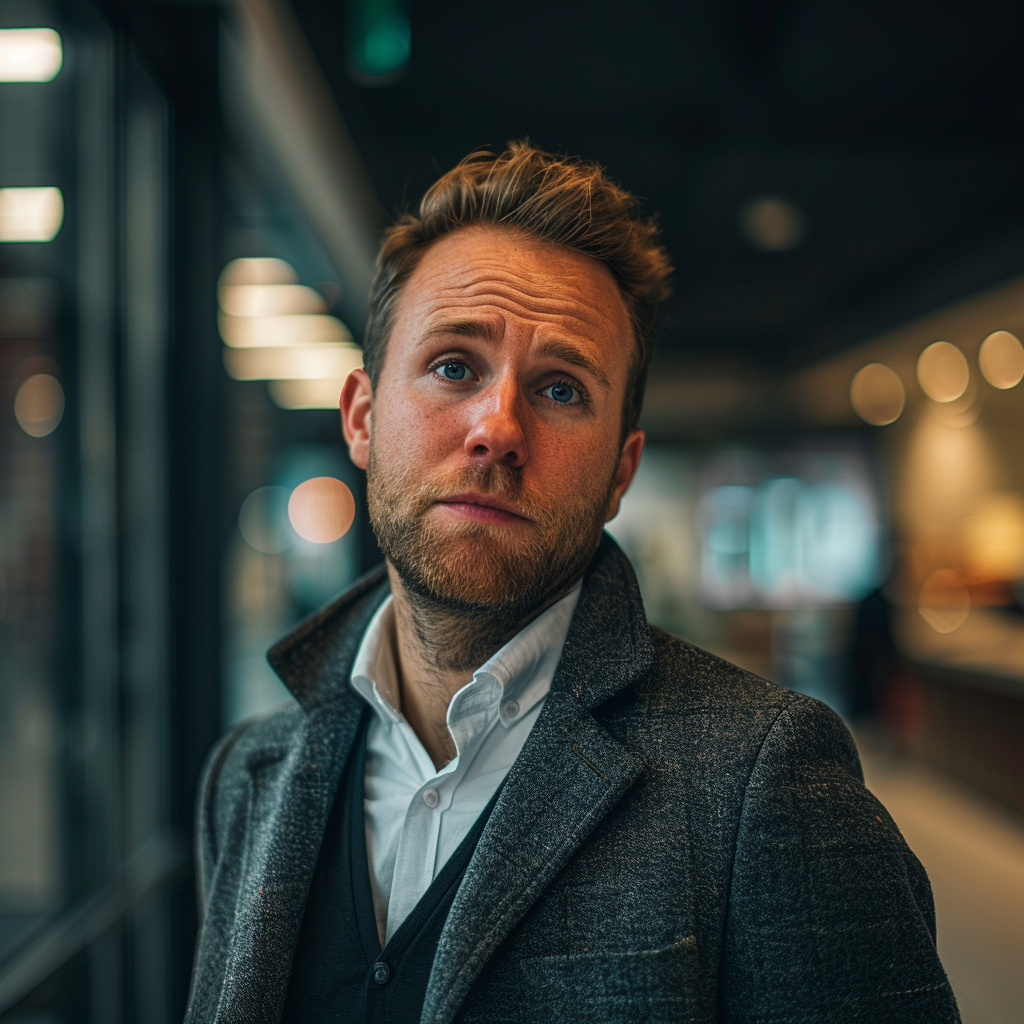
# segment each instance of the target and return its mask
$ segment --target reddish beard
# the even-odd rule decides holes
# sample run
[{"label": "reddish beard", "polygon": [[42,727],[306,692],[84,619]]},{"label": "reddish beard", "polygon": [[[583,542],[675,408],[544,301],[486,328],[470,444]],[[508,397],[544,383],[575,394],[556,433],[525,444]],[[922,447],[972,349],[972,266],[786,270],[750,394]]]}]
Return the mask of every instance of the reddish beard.
[{"label": "reddish beard", "polygon": [[[500,463],[473,464],[456,473],[440,473],[419,481],[410,470],[389,470],[371,445],[367,485],[368,512],[381,549],[396,570],[405,588],[417,596],[453,609],[512,618],[525,615],[579,577],[599,543],[614,480],[590,495],[577,493],[554,501],[526,488],[520,471]],[[466,491],[480,493],[511,504],[524,521],[503,525],[429,514],[436,504]]]}]

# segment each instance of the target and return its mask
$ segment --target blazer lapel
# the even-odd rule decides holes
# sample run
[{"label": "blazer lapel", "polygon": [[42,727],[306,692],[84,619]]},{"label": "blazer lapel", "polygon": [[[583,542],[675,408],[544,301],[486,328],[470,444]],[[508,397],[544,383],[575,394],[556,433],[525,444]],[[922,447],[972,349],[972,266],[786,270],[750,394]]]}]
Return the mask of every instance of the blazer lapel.
[{"label": "blazer lapel", "polygon": [[421,1018],[422,1024],[450,1024],[487,961],[596,826],[612,810],[644,770],[644,762],[601,726],[590,711],[644,673],[651,663],[652,645],[635,578],[627,560],[606,534],[588,573],[552,688],[532,732],[509,775],[465,875],[440,938]]},{"label": "blazer lapel", "polygon": [[356,697],[314,710],[305,720],[282,761],[275,762],[263,756],[249,765],[252,781],[251,813],[244,864],[241,874],[223,988],[215,1021],[277,1024],[284,1004],[293,958],[308,893],[334,796],[357,730],[361,709]]},{"label": "blazer lapel", "polygon": [[309,889],[335,793],[365,705],[349,687],[350,668],[369,619],[388,592],[380,570],[360,581],[335,602],[303,623],[270,651],[267,657],[305,711],[296,730],[277,750],[262,749],[247,766],[251,776],[250,818],[246,831],[247,843],[238,887],[226,969],[215,1021],[252,1024],[277,1024],[283,1008],[294,954]]}]

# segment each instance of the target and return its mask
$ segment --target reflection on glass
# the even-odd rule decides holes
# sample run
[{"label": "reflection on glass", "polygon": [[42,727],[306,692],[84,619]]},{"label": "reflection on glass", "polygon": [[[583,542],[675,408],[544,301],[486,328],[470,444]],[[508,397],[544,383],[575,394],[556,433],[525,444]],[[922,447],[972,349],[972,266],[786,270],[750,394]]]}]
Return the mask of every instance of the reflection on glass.
[{"label": "reflection on glass", "polygon": [[64,410],[64,394],[59,381],[52,375],[45,373],[37,373],[27,378],[20,386],[15,397],[14,407],[15,417],[19,425],[30,437],[44,437],[52,433],[60,423]]},{"label": "reflection on glass", "polygon": [[937,633],[950,633],[959,628],[966,620],[970,610],[970,593],[959,573],[952,569],[939,569],[932,573],[922,586],[919,597],[919,610],[921,615]]}]

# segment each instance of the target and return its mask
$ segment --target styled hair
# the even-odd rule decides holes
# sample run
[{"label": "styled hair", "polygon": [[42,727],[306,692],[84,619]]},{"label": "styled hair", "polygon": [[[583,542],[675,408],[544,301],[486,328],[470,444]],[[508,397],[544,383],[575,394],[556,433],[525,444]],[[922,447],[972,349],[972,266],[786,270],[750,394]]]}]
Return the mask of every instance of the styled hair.
[{"label": "styled hair", "polygon": [[514,141],[499,155],[484,150],[473,152],[443,176],[423,195],[417,214],[405,213],[385,232],[369,297],[369,311],[363,346],[364,367],[375,387],[380,376],[398,295],[430,245],[443,236],[468,226],[487,225],[514,230],[604,261],[616,279],[631,322],[633,346],[624,411],[624,431],[638,424],[654,341],[654,330],[658,305],[668,297],[672,266],[667,252],[659,242],[656,219],[642,216],[637,199],[608,178],[597,164],[546,152],[525,141]]}]

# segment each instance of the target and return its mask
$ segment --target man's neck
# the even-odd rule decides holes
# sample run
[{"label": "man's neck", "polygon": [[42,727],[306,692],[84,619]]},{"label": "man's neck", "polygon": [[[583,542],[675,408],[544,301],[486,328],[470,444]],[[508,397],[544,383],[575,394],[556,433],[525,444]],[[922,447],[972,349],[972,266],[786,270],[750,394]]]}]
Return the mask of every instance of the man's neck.
[{"label": "man's neck", "polygon": [[570,587],[563,588],[528,613],[512,617],[499,611],[492,614],[451,608],[406,590],[390,563],[388,569],[394,603],[397,669],[399,678],[400,709],[438,769],[451,761],[456,752],[447,724],[447,710],[452,698],[471,678],[474,672],[524,627],[566,593]]}]

